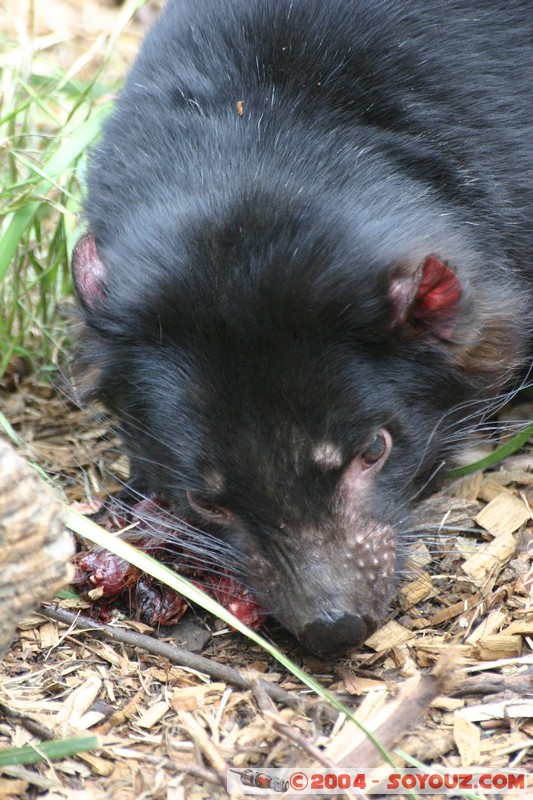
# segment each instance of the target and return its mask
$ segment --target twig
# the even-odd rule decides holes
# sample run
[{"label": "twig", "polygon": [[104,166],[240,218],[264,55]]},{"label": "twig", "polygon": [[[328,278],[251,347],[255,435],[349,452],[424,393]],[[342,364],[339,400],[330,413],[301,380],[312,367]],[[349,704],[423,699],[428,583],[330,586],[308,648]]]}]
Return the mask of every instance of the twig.
[{"label": "twig", "polygon": [[513,675],[499,675],[489,674],[477,676],[465,679],[461,687],[450,694],[454,697],[460,697],[467,696],[471,694],[494,694],[510,690],[521,695],[531,692],[533,689],[533,667],[532,667]]},{"label": "twig", "polygon": [[[439,695],[449,693],[460,679],[462,673],[458,670],[457,655],[452,647],[449,652],[442,656],[431,674],[418,676],[405,682],[397,699],[390,701],[373,720],[371,732],[384,748],[390,751],[401,736],[409,729],[423,719],[431,702]],[[363,736],[361,732],[353,732],[352,737],[352,745],[341,759],[336,762],[339,767],[355,768],[359,765],[372,766],[380,759],[375,747],[371,740]]]},{"label": "twig", "polygon": [[[214,771],[191,764],[183,762],[177,761],[174,758],[163,761],[162,763],[160,755],[148,757],[149,762],[159,767],[163,765],[168,769],[181,774],[181,773],[214,784],[218,786],[219,782],[218,776]],[[224,782],[224,789],[226,786],[226,782]]]},{"label": "twig", "polygon": [[[162,642],[152,637],[109,625],[101,624],[89,618],[60,608],[50,604],[42,604],[39,612],[50,619],[80,628],[87,629],[99,637],[139,648],[166,659],[171,663],[192,669],[205,674],[214,680],[224,682],[243,690],[251,689],[254,679],[248,679],[239,671],[179,647]],[[277,702],[296,708],[300,707],[300,700],[276,685],[266,681],[259,681],[267,695]]]},{"label": "twig", "polygon": [[252,691],[265,717],[270,720],[275,730],[281,735],[291,741],[325,767],[332,768],[336,765],[332,761],[324,756],[324,752],[315,745],[311,743],[308,739],[289,725],[280,715],[271,700],[265,692],[263,687],[259,681],[255,681],[252,687]]},{"label": "twig", "polygon": [[13,710],[3,702],[0,705],[0,713],[4,714],[7,718],[11,719],[17,722],[29,732],[43,740],[52,740],[56,738],[53,732],[49,729],[33,719]]},{"label": "twig", "polygon": [[216,772],[220,785],[225,788],[227,781],[228,766],[220,754],[218,750],[207,734],[205,730],[189,712],[179,710],[178,715],[179,724],[187,733],[191,739],[195,743]]}]

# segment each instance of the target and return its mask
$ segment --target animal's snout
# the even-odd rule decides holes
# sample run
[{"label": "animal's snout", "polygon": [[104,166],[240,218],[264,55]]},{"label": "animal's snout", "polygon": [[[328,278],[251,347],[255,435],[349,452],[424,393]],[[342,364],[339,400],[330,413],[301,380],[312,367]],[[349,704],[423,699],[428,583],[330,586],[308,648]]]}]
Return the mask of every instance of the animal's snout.
[{"label": "animal's snout", "polygon": [[375,630],[375,625],[356,614],[342,613],[335,617],[330,615],[319,618],[307,624],[299,635],[299,639],[305,647],[318,656],[331,655],[341,653],[363,642]]},{"label": "animal's snout", "polygon": [[[355,510],[351,515],[341,510],[325,526],[286,530],[275,555],[278,560],[276,573],[278,580],[271,580],[271,564],[266,560],[257,559],[255,573],[250,575],[250,583],[257,591],[265,608],[270,607],[278,620],[296,636],[305,648],[321,657],[336,655],[361,645],[376,629],[386,610],[394,585],[397,535],[394,528],[367,520],[358,521]],[[264,592],[260,591],[266,574],[270,580]]]}]

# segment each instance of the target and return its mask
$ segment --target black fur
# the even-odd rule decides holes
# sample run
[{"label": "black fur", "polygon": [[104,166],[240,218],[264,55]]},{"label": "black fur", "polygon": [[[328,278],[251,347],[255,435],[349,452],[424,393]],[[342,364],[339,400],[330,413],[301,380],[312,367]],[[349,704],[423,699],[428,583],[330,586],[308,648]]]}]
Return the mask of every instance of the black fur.
[{"label": "black fur", "polygon": [[[502,390],[531,359],[533,164],[533,2],[469,0],[172,0],[148,36],[91,162],[86,214],[105,273],[101,297],[87,288],[74,256],[74,273],[87,324],[83,360],[99,372],[93,389],[119,417],[135,475],[199,523],[186,498],[196,492],[231,511],[230,525],[204,525],[240,551],[249,583],[287,626],[318,652],[362,639],[383,613],[394,583],[370,559],[380,559],[380,530],[384,551],[396,553],[388,537],[406,517],[410,505],[444,475],[469,406]],[[407,304],[404,317],[393,308],[391,285],[404,276],[411,277],[430,254],[447,264],[462,290],[451,334],[442,335],[431,320],[419,323]],[[365,494],[344,499],[347,472],[379,428],[392,434],[392,451]],[[330,628],[350,614],[364,620],[364,627],[322,636],[313,625]],[[316,446],[334,444],[342,458],[330,468],[316,463]],[[355,530],[377,540],[370,553],[359,546]]]}]

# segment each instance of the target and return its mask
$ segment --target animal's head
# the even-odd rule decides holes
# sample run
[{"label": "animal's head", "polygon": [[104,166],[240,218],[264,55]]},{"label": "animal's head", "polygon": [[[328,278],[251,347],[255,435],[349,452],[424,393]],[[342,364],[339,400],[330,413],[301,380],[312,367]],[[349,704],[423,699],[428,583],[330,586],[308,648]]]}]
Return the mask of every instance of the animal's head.
[{"label": "animal's head", "polygon": [[86,323],[85,359],[96,374],[93,391],[117,414],[135,472],[147,488],[171,500],[176,510],[238,551],[247,581],[262,603],[310,649],[323,655],[364,641],[382,618],[393,591],[398,555],[398,533],[413,503],[436,484],[455,444],[464,401],[478,397],[502,377],[504,350],[512,350],[499,308],[468,276],[468,271],[412,231],[395,256],[389,232],[386,247],[338,224],[323,230],[312,211],[294,216],[284,210],[247,205],[216,221],[208,214],[176,223],[176,233],[144,238],[141,228],[116,246],[98,245],[91,233],[79,240],[73,259],[74,280]]}]

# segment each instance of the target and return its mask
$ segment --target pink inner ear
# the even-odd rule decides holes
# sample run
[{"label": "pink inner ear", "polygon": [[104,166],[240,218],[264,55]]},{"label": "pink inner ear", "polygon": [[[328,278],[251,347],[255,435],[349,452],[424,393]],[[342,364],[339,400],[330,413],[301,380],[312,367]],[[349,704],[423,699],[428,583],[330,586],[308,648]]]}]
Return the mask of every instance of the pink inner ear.
[{"label": "pink inner ear", "polygon": [[462,286],[455,272],[434,256],[428,256],[412,277],[392,281],[390,287],[390,297],[393,308],[393,327],[410,321],[418,326],[422,325],[435,335],[442,339],[450,339],[453,333],[462,295]]},{"label": "pink inner ear", "polygon": [[106,270],[100,258],[94,239],[91,234],[86,234],[77,243],[72,256],[72,271],[76,290],[82,303],[91,310],[97,310],[106,295]]}]

